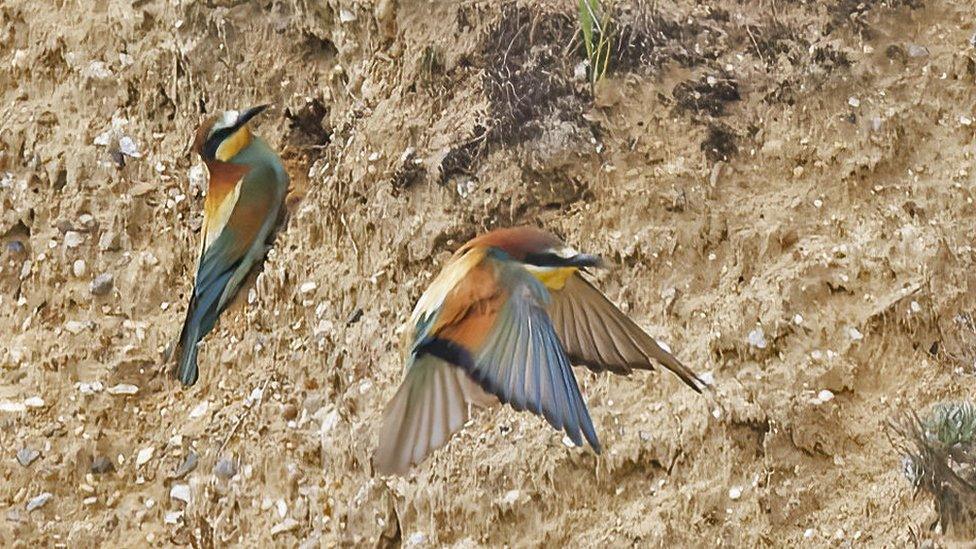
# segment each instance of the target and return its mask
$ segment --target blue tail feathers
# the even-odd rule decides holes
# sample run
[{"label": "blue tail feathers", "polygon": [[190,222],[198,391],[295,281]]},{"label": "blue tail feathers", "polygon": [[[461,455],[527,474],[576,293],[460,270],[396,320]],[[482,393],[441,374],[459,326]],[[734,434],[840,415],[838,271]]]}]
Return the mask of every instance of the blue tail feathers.
[{"label": "blue tail feathers", "polygon": [[220,298],[234,270],[232,269],[222,274],[207,287],[198,292],[196,288],[194,298],[191,302],[178,344],[179,353],[175,375],[185,386],[193,385],[198,379],[199,375],[197,363],[197,343],[212,330],[221,312],[218,308]]},{"label": "blue tail feathers", "polygon": [[197,355],[197,341],[191,340],[181,344],[182,352],[179,357],[179,361],[175,373],[176,376],[184,386],[189,386],[194,384],[198,378]]}]

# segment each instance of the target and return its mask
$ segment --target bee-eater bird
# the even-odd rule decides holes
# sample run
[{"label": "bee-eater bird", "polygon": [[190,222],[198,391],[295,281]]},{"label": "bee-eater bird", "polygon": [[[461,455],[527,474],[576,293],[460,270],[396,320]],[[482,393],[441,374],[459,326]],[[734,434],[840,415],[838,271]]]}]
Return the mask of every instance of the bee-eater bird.
[{"label": "bee-eater bird", "polygon": [[204,206],[200,251],[194,287],[181,334],[177,343],[175,376],[185,385],[192,385],[198,380],[197,343],[213,329],[219,316],[231,303],[252,269],[263,261],[269,238],[276,225],[287,191],[289,178],[277,154],[261,139],[251,133],[247,123],[268,106],[263,105],[240,112],[230,110],[208,118],[197,131],[192,149],[200,155],[209,172],[209,180]]},{"label": "bee-eater bird", "polygon": [[420,298],[411,316],[412,343],[408,351],[404,380],[385,411],[374,462],[378,472],[402,474],[449,440],[469,419],[469,406],[497,399],[518,411],[527,410],[544,417],[556,430],[563,430],[576,445],[582,445],[581,433],[598,454],[601,446],[570,365],[576,363],[596,372],[630,373],[633,368],[651,370],[656,360],[698,393],[704,385],[699,378],[625,315],[579,273],[588,267],[603,267],[600,257],[577,252],[549,233],[529,226],[493,231],[470,240],[458,250]]}]

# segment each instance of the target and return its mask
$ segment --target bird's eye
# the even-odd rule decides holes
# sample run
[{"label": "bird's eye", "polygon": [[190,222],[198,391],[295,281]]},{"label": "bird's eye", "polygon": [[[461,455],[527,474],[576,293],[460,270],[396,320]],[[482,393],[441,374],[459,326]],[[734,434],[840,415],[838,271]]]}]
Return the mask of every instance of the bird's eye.
[{"label": "bird's eye", "polygon": [[221,128],[212,131],[204,146],[204,157],[209,158],[215,158],[218,149],[223,140],[233,133],[234,128]]}]

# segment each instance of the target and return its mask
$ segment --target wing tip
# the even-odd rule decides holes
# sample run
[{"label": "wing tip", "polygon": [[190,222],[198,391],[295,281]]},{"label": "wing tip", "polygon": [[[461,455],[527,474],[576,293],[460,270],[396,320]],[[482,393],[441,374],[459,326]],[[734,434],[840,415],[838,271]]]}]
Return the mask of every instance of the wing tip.
[{"label": "wing tip", "polygon": [[682,378],[682,380],[698,394],[703,394],[703,388],[709,387],[701,378],[692,373],[690,378]]},{"label": "wing tip", "polygon": [[371,460],[371,464],[374,471],[381,476],[405,476],[411,469],[414,464],[400,460],[389,459],[389,457],[381,455],[381,450],[377,449],[374,453]]},{"label": "wing tip", "polygon": [[453,436],[463,428],[469,416],[468,405],[472,400],[463,383],[467,374],[458,367],[433,354],[424,354],[412,365],[393,398],[387,404],[379,431],[379,440],[371,459],[373,470],[381,475],[407,476],[413,468],[427,459],[437,450],[447,445]]},{"label": "wing tip", "polygon": [[702,394],[704,389],[710,387],[695,372],[686,366],[671,353],[655,341],[657,348],[662,354],[655,358],[662,366],[676,375],[683,382],[697,393]]}]

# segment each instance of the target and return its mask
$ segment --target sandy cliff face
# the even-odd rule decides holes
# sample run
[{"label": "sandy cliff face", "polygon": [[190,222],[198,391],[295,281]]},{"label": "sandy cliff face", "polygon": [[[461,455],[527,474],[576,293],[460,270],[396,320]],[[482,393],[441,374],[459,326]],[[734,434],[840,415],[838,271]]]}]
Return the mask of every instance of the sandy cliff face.
[{"label": "sandy cliff face", "polygon": [[[612,74],[591,94],[577,66],[582,59],[573,10],[560,3],[285,1],[280,2],[8,1],[0,5],[0,447],[2,544],[335,545],[393,542],[466,546],[579,542],[603,545],[903,544],[930,534],[930,502],[912,499],[884,425],[892,414],[971,394],[973,367],[973,89],[976,70],[971,7],[965,2],[619,2]],[[376,478],[368,465],[383,407],[401,378],[400,325],[449,252],[479,231],[520,223],[539,224],[615,264],[597,283],[686,363],[715,379],[715,395],[700,398],[660,371],[623,377],[577,373],[606,450],[603,456],[568,446],[542,420],[507,408],[484,413],[407,479]],[[160,356],[179,331],[195,263],[204,178],[187,145],[204,113],[274,102],[255,127],[285,158],[295,186],[288,221],[250,295],[223,319],[201,349],[201,382],[185,391],[167,376]]]}]

